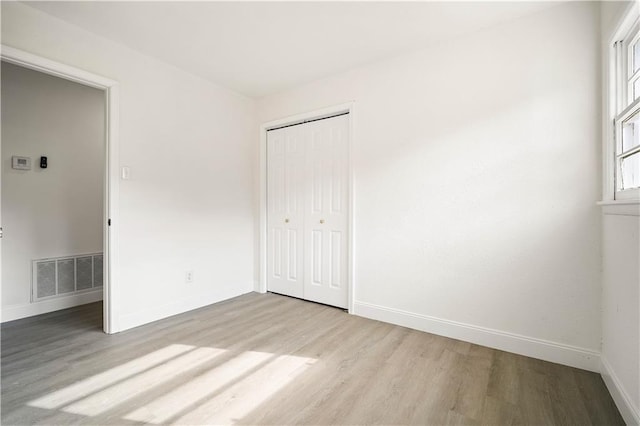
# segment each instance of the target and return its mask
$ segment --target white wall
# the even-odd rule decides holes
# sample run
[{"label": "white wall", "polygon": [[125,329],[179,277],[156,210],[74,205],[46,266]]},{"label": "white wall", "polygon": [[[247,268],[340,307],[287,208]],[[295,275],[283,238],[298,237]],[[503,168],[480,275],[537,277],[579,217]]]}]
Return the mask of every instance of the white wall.
[{"label": "white wall", "polygon": [[[636,206],[619,206],[612,205],[603,207],[603,279],[602,308],[602,375],[621,413],[629,425],[640,424],[640,209]],[[607,89],[608,85],[607,68],[610,43],[619,23],[629,6],[628,2],[602,2],[602,55],[605,65],[603,82],[605,105],[609,95]],[[604,144],[609,143],[608,135],[604,134]],[[610,115],[605,109],[605,120]]]},{"label": "white wall", "polygon": [[[159,61],[102,38],[17,2],[2,2],[2,43],[116,80],[120,83],[120,158],[115,160],[122,166],[131,166],[131,180],[120,182],[119,263],[116,329],[124,329],[251,291],[253,287],[253,215],[252,192],[254,139],[251,130],[256,117],[254,101]],[[185,273],[188,269],[194,272],[195,282],[185,285]]]},{"label": "white wall", "polygon": [[561,4],[540,13],[462,38],[451,40],[410,55],[360,68],[283,93],[262,99],[257,106],[260,123],[348,101],[355,101],[353,166],[355,183],[355,313],[597,371],[600,345],[601,244],[599,211],[595,204],[599,197],[600,135],[599,8],[597,3]]},{"label": "white wall", "polygon": [[[24,305],[30,303],[31,260],[35,259],[102,252],[103,187],[104,165],[104,133],[105,95],[99,90],[2,62],[2,220],[4,232],[2,243],[2,307]],[[13,155],[32,157],[32,169],[28,171],[11,169],[11,159]],[[49,167],[43,170],[39,167],[39,156],[48,156]]]},{"label": "white wall", "polygon": [[603,237],[604,241],[603,258],[603,334],[602,346],[603,375],[618,406],[628,424],[640,424],[640,365],[640,216],[605,214],[603,221]]}]

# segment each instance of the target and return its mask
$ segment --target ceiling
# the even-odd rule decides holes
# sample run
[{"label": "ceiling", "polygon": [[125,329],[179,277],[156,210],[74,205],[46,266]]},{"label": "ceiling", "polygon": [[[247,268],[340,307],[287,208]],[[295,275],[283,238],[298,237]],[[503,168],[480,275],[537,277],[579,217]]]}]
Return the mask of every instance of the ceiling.
[{"label": "ceiling", "polygon": [[257,98],[284,90],[358,66],[418,49],[435,42],[469,33],[544,9],[554,4],[547,2],[308,2],[88,2],[67,2],[45,1],[24,3],[59,18],[246,95]]}]

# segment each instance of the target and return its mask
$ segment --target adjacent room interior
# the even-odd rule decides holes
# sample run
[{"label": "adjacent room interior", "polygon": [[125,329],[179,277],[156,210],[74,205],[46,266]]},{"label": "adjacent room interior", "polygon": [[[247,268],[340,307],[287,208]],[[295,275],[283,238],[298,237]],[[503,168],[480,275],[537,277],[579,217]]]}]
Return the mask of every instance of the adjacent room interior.
[{"label": "adjacent room interior", "polygon": [[[105,97],[102,91],[34,70],[3,62],[1,66],[2,92],[2,162],[8,166],[2,169],[2,191],[3,219],[9,226],[10,232],[3,236],[2,267],[2,301],[7,306],[34,306],[29,315],[103,300],[103,217],[105,149]],[[25,164],[15,164],[22,160]]]},{"label": "adjacent room interior", "polygon": [[95,424],[640,424],[640,11],[636,2],[2,2],[2,207],[2,424]]}]

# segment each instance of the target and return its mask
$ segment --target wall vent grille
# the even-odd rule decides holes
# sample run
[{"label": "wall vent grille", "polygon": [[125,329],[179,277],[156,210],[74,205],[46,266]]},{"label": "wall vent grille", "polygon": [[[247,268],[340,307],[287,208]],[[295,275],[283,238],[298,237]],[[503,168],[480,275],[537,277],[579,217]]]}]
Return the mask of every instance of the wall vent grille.
[{"label": "wall vent grille", "polygon": [[32,275],[31,296],[32,302],[94,290],[103,287],[103,253],[98,253],[54,258],[38,259],[32,261]]}]

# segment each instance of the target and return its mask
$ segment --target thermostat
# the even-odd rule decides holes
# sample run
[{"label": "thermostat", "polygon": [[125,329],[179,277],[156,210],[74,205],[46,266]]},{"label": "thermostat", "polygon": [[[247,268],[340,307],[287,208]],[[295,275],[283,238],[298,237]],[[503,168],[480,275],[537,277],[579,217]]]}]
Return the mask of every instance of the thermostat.
[{"label": "thermostat", "polygon": [[31,170],[31,157],[12,156],[12,167],[13,169],[22,170]]}]

